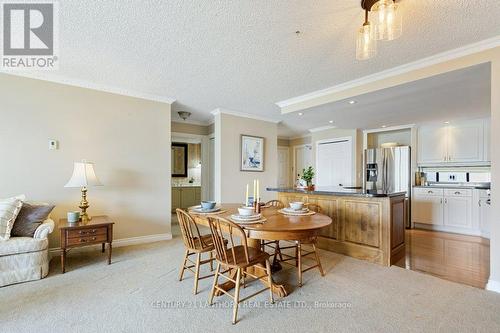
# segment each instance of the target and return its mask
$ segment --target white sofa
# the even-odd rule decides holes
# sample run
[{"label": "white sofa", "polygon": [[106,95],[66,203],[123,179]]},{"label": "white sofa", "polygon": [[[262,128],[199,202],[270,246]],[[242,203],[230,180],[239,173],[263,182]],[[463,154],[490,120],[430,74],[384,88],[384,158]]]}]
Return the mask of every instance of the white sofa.
[{"label": "white sofa", "polygon": [[54,229],[54,221],[48,218],[37,228],[33,238],[29,237],[12,237],[6,241],[0,241],[0,287],[18,283],[41,279],[48,275],[49,269],[48,242],[48,236]]}]

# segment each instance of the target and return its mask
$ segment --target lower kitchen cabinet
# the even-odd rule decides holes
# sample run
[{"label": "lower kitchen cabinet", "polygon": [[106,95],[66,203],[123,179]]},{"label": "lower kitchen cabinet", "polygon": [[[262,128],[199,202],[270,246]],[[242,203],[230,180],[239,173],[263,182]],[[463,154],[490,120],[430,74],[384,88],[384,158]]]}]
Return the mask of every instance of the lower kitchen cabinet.
[{"label": "lower kitchen cabinet", "polygon": [[449,196],[445,196],[444,201],[444,225],[447,226],[463,228],[472,228],[472,199],[471,197]]},{"label": "lower kitchen cabinet", "polygon": [[172,212],[175,212],[176,208],[180,208],[185,209],[200,204],[201,198],[201,187],[191,186],[187,186],[183,187],[172,187]]},{"label": "lower kitchen cabinet", "polygon": [[474,205],[477,194],[471,189],[444,189],[414,188],[412,219],[413,223],[418,227],[442,231],[474,235],[481,235],[486,236],[484,230],[489,229],[489,221],[487,215],[487,207],[478,210]]}]

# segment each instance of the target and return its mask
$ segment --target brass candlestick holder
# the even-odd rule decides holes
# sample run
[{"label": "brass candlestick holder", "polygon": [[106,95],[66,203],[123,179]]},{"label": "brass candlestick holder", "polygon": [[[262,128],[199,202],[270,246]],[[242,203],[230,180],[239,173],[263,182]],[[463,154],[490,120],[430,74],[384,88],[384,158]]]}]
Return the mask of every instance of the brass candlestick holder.
[{"label": "brass candlestick holder", "polygon": [[260,203],[259,203],[256,201],[255,200],[253,204],[255,213],[259,214],[261,212],[261,208]]}]

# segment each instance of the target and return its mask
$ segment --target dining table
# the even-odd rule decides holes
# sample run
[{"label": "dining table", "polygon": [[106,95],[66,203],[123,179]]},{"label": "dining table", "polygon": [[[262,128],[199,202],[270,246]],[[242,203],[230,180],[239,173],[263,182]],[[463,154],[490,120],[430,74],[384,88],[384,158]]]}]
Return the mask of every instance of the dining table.
[{"label": "dining table", "polygon": [[[328,216],[320,213],[316,213],[308,215],[286,215],[280,211],[277,207],[269,207],[261,206],[262,222],[256,223],[238,223],[245,231],[247,235],[247,243],[249,247],[260,249],[262,240],[267,241],[293,241],[310,239],[318,236],[321,229],[327,227],[332,223],[332,219]],[[232,214],[238,214],[238,208],[242,206],[241,204],[220,204],[220,211],[208,214],[190,211],[190,213],[198,224],[208,227],[208,217],[222,217],[230,220]],[[281,284],[274,281],[270,287],[266,278],[261,278],[259,282],[272,289],[273,293],[279,297],[284,297],[288,295],[290,291],[285,284]],[[265,265],[258,265],[247,269],[253,274],[259,276],[265,275]],[[226,291],[234,288],[234,283],[229,281],[219,285]]]}]

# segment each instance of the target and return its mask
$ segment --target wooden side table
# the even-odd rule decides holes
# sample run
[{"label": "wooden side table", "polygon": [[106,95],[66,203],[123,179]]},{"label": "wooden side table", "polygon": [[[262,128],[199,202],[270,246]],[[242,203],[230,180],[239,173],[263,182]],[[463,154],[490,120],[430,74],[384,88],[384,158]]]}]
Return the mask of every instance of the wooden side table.
[{"label": "wooden side table", "polygon": [[61,265],[62,273],[65,273],[66,254],[70,249],[89,245],[102,244],[102,253],[105,253],[105,244],[108,243],[108,265],[111,264],[113,231],[113,224],[114,224],[108,216],[94,216],[91,220],[86,223],[79,222],[77,223],[68,223],[67,219],[60,219],[59,222],[60,235],[61,251]]}]

